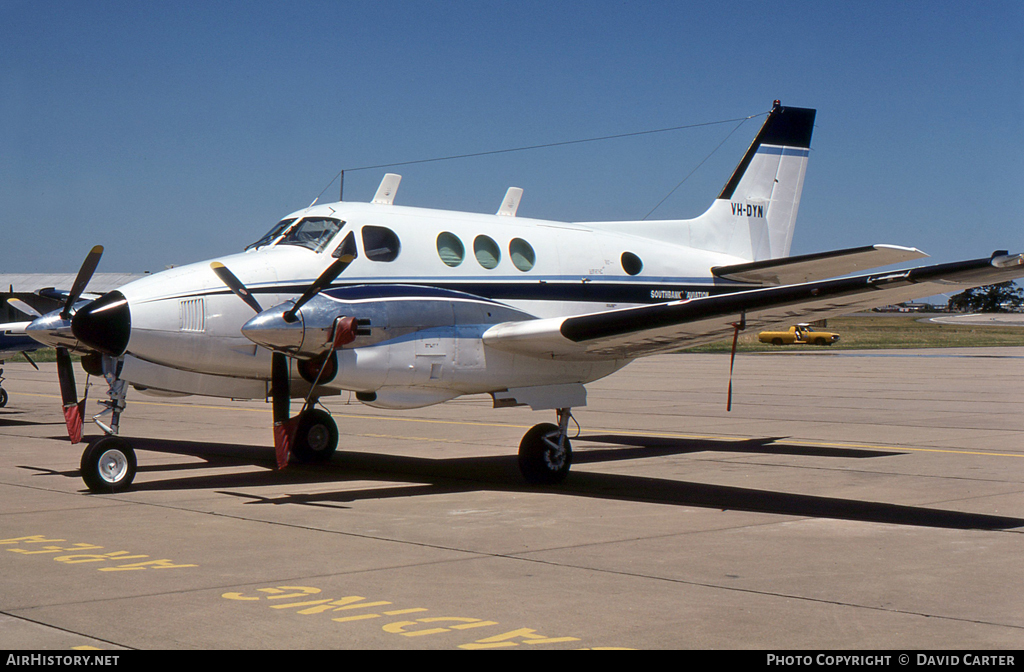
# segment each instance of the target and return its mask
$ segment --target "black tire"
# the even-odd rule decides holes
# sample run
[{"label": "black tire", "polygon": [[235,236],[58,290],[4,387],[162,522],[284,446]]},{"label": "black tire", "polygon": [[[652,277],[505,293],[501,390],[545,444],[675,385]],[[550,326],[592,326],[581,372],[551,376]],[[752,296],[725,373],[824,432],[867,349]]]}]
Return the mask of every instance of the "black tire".
[{"label": "black tire", "polygon": [[816,344],[820,346],[827,345],[827,341],[823,338],[819,338],[818,340],[817,338]]},{"label": "black tire", "polygon": [[114,436],[106,436],[91,442],[82,454],[80,468],[82,477],[89,490],[95,493],[114,493],[126,491],[131,485],[136,473],[137,463],[134,451],[127,440]]},{"label": "black tire", "polygon": [[772,340],[772,344],[778,346],[782,345],[783,343],[781,338],[775,338],[773,339]]},{"label": "black tire", "polygon": [[8,404],[9,397],[8,393],[4,389],[0,388],[0,408],[4,407]]},{"label": "black tire", "polygon": [[550,423],[542,423],[531,428],[522,439],[519,450],[518,462],[521,473],[527,482],[536,485],[548,485],[560,483],[568,475],[572,460],[571,444],[567,437],[564,441],[563,448],[560,452],[557,444],[559,433],[558,427]]},{"label": "black tire", "polygon": [[339,435],[337,426],[330,414],[320,409],[312,409],[301,414],[292,450],[292,454],[297,462],[324,462],[330,459],[338,445]]}]

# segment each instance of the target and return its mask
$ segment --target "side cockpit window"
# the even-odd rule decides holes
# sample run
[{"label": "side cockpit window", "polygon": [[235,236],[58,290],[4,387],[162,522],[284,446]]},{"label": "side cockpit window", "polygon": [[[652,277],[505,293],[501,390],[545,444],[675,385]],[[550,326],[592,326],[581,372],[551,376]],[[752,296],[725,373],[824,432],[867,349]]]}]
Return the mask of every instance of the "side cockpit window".
[{"label": "side cockpit window", "polygon": [[343,221],[332,218],[322,217],[303,218],[289,228],[282,238],[278,241],[277,245],[294,245],[307,248],[319,253],[341,229],[344,225]]},{"label": "side cockpit window", "polygon": [[384,227],[367,225],[363,227],[361,233],[364,251],[367,258],[373,261],[382,262],[390,262],[395,260],[400,252],[401,246],[398,236],[391,230]]},{"label": "side cockpit window", "polygon": [[277,224],[261,238],[257,241],[247,246],[245,250],[254,249],[268,245],[278,238],[290,225],[296,221],[296,217],[283,220]]}]

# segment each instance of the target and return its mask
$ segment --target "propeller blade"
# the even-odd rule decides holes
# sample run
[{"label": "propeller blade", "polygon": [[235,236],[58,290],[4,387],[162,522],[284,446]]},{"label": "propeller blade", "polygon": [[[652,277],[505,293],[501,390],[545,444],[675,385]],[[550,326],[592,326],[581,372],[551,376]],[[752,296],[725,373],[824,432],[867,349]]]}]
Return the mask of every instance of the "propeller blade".
[{"label": "propeller blade", "polygon": [[39,369],[38,365],[32,359],[26,351],[22,351],[21,353],[24,358],[38,371]]},{"label": "propeller blade", "polygon": [[282,353],[274,352],[272,356],[271,390],[273,417],[274,424],[286,421],[290,414],[290,387],[287,356]]},{"label": "propeller blade", "polygon": [[68,348],[58,347],[56,351],[57,370],[61,393],[64,414],[69,437],[73,444],[81,442],[82,437],[82,429],[85,400],[78,401],[72,360]]},{"label": "propeller blade", "polygon": [[261,306],[244,285],[226,266],[219,262],[212,262],[210,265],[213,271],[221,281],[258,314],[264,309]]},{"label": "propeller blade", "polygon": [[40,317],[41,313],[30,305],[19,299],[13,298],[8,298],[7,303],[21,312],[33,317]]},{"label": "propeller blade", "polygon": [[289,369],[287,357],[283,353],[274,352],[272,356],[271,391],[274,427],[274,440],[277,468],[282,469],[287,466],[298,423],[299,418],[290,418],[290,392]]},{"label": "propeller blade", "polygon": [[350,231],[335,253],[338,257],[310,286],[299,298],[291,308],[282,315],[286,322],[294,322],[299,309],[306,303],[335,280],[358,256],[353,232]]},{"label": "propeller blade", "polygon": [[78,274],[67,297],[65,305],[60,314],[62,319],[69,319],[71,310],[74,304],[80,297],[96,269],[102,255],[104,248],[98,244],[92,248],[82,265]]}]

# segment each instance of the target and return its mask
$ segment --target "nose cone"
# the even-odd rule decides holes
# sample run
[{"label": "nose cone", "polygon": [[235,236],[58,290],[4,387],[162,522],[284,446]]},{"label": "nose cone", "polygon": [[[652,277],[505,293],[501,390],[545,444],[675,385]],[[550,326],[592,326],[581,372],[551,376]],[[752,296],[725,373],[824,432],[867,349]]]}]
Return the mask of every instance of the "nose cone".
[{"label": "nose cone", "polygon": [[125,353],[131,333],[131,315],[127,299],[119,291],[113,291],[88,304],[77,311],[71,321],[71,330],[80,343],[90,349],[112,356],[119,356]]},{"label": "nose cone", "polygon": [[285,304],[261,312],[242,326],[241,331],[245,337],[259,345],[275,351],[287,353],[297,353],[301,348],[304,337],[304,329],[301,311],[294,322],[289,322],[284,319],[283,314],[292,304]]}]

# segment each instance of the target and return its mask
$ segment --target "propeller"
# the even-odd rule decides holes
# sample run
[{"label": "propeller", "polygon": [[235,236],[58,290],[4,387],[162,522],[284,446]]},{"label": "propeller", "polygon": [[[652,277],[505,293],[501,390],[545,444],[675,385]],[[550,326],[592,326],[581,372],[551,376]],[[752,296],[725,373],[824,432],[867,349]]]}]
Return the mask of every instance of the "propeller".
[{"label": "propeller", "polygon": [[68,295],[63,309],[60,314],[60,317],[65,320],[70,319],[73,306],[77,302],[91,278],[97,267],[104,250],[103,246],[97,245],[91,249],[83,263]]},{"label": "propeller", "polygon": [[[65,419],[69,437],[72,444],[81,443],[83,420],[87,395],[87,390],[81,401],[78,400],[72,360],[68,348],[63,346],[56,346],[57,370]],[[103,252],[103,247],[98,245],[91,249],[83,263],[68,295],[59,316],[62,321],[69,323],[74,305],[81,296],[97,267]]]},{"label": "propeller", "polygon": [[[278,469],[283,469],[287,464],[301,415],[291,418],[290,413],[290,380],[287,354],[272,349],[271,366],[271,394],[275,451]],[[295,323],[300,308],[335,280],[357,256],[354,235],[350,232],[334,253],[338,257],[302,294],[292,307],[283,316],[285,321]],[[211,268],[217,277],[237,296],[258,314],[263,313],[263,308],[247,288],[230,269],[220,262],[211,262]],[[353,331],[351,338],[343,336],[340,327],[336,328],[331,350],[354,339],[355,321],[350,318],[345,324]],[[312,382],[311,393],[319,381],[325,367],[323,365],[316,379]],[[306,406],[310,405],[307,398]]]},{"label": "propeller", "polygon": [[225,266],[219,262],[211,262],[211,268],[220,280],[240,298],[257,313],[263,312],[263,308],[238,278]]},{"label": "propeller", "polygon": [[354,260],[357,256],[354,234],[351,230],[333,254],[338,258],[316,279],[296,301],[292,308],[282,314],[285,321],[291,323],[296,321],[298,312],[301,307],[321,291],[332,283]]},{"label": "propeller", "polygon": [[23,301],[15,298],[8,298],[7,300],[8,304],[12,306],[21,312],[35,318],[41,317],[42,315],[39,311]]}]

